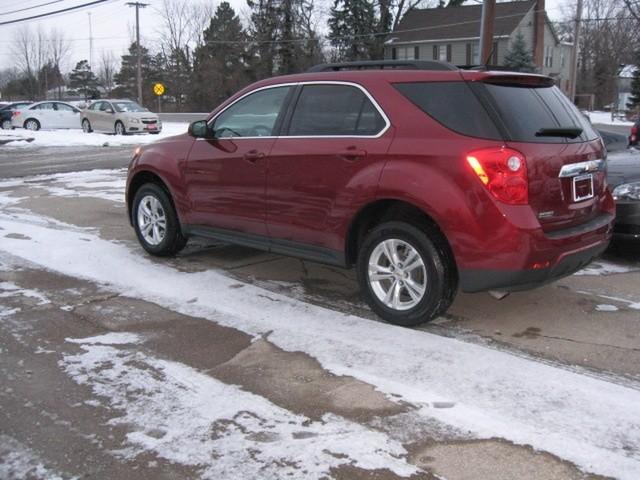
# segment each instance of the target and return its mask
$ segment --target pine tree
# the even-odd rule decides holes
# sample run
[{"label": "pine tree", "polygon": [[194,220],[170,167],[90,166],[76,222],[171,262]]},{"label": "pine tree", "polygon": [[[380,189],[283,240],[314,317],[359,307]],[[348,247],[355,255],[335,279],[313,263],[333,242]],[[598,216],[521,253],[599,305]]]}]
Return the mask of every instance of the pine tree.
[{"label": "pine tree", "polygon": [[90,98],[99,98],[98,83],[98,79],[92,71],[90,66],[87,60],[82,60],[77,63],[75,67],[69,76],[69,86],[82,94],[86,100]]},{"label": "pine tree", "polygon": [[335,0],[328,22],[330,31],[329,38],[331,43],[336,49],[336,56],[335,60],[342,61],[371,60],[376,49],[376,38],[374,34],[378,27],[374,5],[370,0]]},{"label": "pine tree", "polygon": [[[113,91],[114,96],[133,99],[137,99],[137,51],[136,44],[134,41],[129,48],[129,53],[122,56],[122,61],[120,71],[114,76],[114,80],[117,86]],[[142,80],[143,102],[146,105],[152,105],[155,99],[153,92],[153,84],[163,80],[163,59],[161,54],[152,56],[145,47],[141,47],[141,66]],[[169,95],[173,92],[166,92]]]},{"label": "pine tree", "polygon": [[203,32],[203,45],[197,48],[194,54],[193,81],[194,85],[192,102],[194,106],[209,111],[216,105],[250,82],[247,72],[248,52],[245,42],[248,38],[240,19],[228,2],[221,2],[210,22],[209,27]]},{"label": "pine tree", "polygon": [[626,105],[629,110],[636,110],[640,109],[640,50],[638,50],[635,55],[636,63],[632,81],[631,86],[631,95]]},{"label": "pine tree", "polygon": [[516,36],[508,51],[505,54],[503,65],[513,71],[530,73],[535,71],[535,66],[533,62],[533,58],[531,53],[527,48],[523,34],[519,32]]}]

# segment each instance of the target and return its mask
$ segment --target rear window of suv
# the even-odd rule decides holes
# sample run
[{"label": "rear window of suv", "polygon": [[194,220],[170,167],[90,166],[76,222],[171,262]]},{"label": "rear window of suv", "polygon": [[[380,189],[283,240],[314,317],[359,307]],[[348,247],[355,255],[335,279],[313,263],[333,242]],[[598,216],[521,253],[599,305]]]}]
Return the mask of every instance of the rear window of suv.
[{"label": "rear window of suv", "polygon": [[[589,122],[557,87],[537,87],[510,85],[502,85],[486,83],[483,85],[491,100],[493,106],[499,114],[511,140],[525,142],[550,143],[579,142],[596,139],[598,135]],[[578,138],[539,136],[535,135],[541,128],[582,128],[582,133]]]}]

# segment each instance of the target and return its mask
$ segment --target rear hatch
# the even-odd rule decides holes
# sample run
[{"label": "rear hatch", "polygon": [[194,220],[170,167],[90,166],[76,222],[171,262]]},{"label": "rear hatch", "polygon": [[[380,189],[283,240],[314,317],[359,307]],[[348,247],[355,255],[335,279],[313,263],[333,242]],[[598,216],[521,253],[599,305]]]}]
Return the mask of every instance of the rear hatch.
[{"label": "rear hatch", "polygon": [[468,83],[484,105],[506,142],[507,147],[520,151],[526,158],[529,187],[529,204],[536,214],[544,231],[551,232],[576,226],[589,221],[601,213],[606,191],[605,152],[601,139],[590,123],[557,87],[546,77],[531,75],[485,74],[478,79],[474,79]]}]

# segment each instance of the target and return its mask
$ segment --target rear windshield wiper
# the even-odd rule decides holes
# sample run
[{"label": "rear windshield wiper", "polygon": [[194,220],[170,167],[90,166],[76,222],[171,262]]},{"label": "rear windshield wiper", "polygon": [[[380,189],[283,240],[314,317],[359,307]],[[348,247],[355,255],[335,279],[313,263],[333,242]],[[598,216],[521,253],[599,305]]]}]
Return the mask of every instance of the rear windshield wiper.
[{"label": "rear windshield wiper", "polygon": [[535,136],[540,137],[565,137],[574,139],[578,137],[583,133],[583,129],[575,127],[561,127],[557,128],[542,128],[538,130],[535,134]]}]

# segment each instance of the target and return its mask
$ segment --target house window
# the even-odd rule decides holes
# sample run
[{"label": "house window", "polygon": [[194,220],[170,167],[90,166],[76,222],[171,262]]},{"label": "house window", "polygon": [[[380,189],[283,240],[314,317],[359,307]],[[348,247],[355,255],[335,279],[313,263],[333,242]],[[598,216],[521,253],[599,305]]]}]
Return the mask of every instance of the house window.
[{"label": "house window", "polygon": [[564,68],[565,66],[565,52],[563,48],[561,51],[560,58],[561,68]]},{"label": "house window", "polygon": [[547,67],[551,68],[553,65],[553,47],[551,46],[546,46],[545,49],[544,62],[544,66]]},{"label": "house window", "polygon": [[437,45],[434,45],[433,48],[433,57],[432,55],[433,60],[438,60],[438,52],[439,50]]},{"label": "house window", "polygon": [[414,59],[416,59],[416,60],[420,58],[419,47],[417,46],[415,47],[414,48]]},{"label": "house window", "polygon": [[397,58],[397,50],[395,47],[391,49],[391,56],[392,60],[396,60]]},{"label": "house window", "polygon": [[446,58],[447,62],[451,62],[452,60],[452,46],[451,44],[447,44],[446,47]]},{"label": "house window", "polygon": [[396,50],[395,57],[391,57],[394,59],[401,60],[414,60],[418,58],[419,52],[419,47],[396,47],[395,50]]}]

